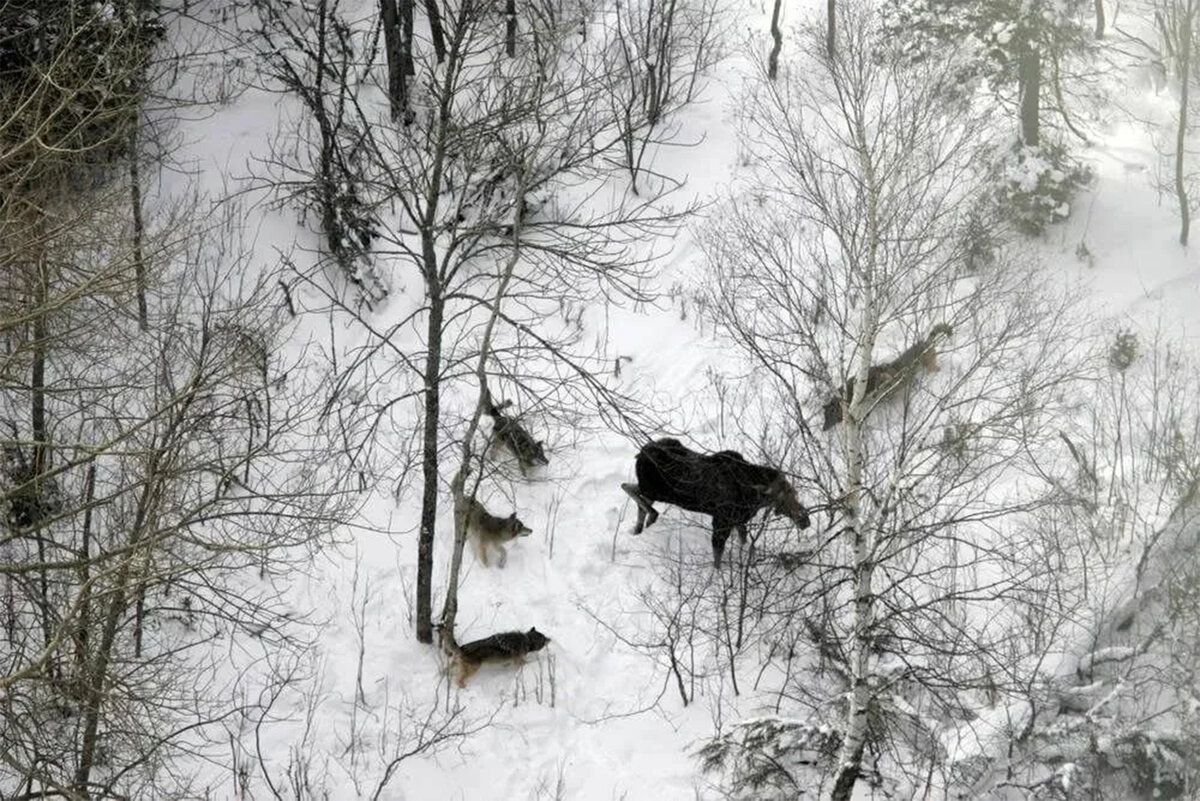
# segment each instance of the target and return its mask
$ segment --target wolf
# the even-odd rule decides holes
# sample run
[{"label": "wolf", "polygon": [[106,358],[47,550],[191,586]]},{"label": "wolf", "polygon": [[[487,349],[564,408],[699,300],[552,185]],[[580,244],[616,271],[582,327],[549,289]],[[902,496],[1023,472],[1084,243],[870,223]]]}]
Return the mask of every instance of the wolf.
[{"label": "wolf", "polygon": [[[941,339],[952,336],[952,328],[948,324],[939,323],[931,329],[929,335],[915,343],[890,362],[879,365],[873,365],[869,368],[866,391],[866,397],[881,400],[910,384],[922,367],[927,372],[935,372],[939,369],[937,361],[937,346]],[[850,377],[846,383],[844,393],[829,400],[823,408],[824,420],[823,429],[828,430],[843,421],[844,409],[853,396],[856,383],[855,377]]]},{"label": "wolf", "polygon": [[528,632],[514,631],[499,633],[459,646],[448,631],[443,632],[442,643],[450,658],[451,669],[457,671],[459,688],[465,687],[467,680],[486,662],[506,662],[523,664],[527,655],[543,649],[551,639],[533,627]]},{"label": "wolf", "polygon": [[507,517],[500,517],[490,514],[480,501],[472,497],[466,500],[466,529],[479,559],[485,566],[489,566],[488,554],[489,548],[494,547],[500,552],[498,566],[503,568],[506,564],[508,554],[503,544],[519,537],[529,536],[533,531],[520,521],[515,512]]},{"label": "wolf", "polygon": [[520,424],[517,419],[504,414],[502,410],[511,404],[511,400],[497,404],[493,402],[489,392],[485,389],[484,397],[486,413],[493,418],[493,439],[508,448],[516,456],[523,477],[528,474],[528,470],[538,465],[548,465],[548,459],[545,454],[543,443],[535,440]]}]

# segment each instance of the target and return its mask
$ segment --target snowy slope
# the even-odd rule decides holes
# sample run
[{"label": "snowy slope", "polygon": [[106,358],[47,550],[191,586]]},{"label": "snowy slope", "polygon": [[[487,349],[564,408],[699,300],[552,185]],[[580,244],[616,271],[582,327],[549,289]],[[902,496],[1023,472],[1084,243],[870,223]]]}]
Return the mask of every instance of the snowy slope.
[{"label": "snowy slope", "polygon": [[[474,733],[441,749],[404,760],[378,797],[389,799],[686,799],[712,794],[690,753],[718,724],[762,711],[752,691],[739,698],[701,696],[685,709],[654,649],[634,647],[657,636],[639,593],[656,582],[651,554],[681,548],[703,567],[709,548],[704,519],[674,509],[640,539],[629,535],[633,509],[618,485],[631,477],[635,447],[619,435],[584,435],[576,448],[558,447],[551,432],[551,465],[532,479],[484,489],[483,498],[493,510],[516,509],[535,534],[510,547],[507,569],[487,568],[466,556],[459,638],[536,625],[553,643],[519,670],[484,667],[464,691],[448,686],[440,656],[413,638],[417,495],[411,490],[397,504],[386,480],[365,494],[362,524],[347,528],[288,588],[295,609],[323,620],[300,664],[298,678],[280,696],[257,744],[273,785],[283,787],[298,764],[306,765],[314,797],[370,797],[415,721],[455,711]],[[1042,247],[1047,271],[1087,287],[1101,330],[1162,328],[1172,337],[1197,341],[1200,280],[1195,255],[1174,243],[1177,224],[1167,201],[1148,184],[1158,158],[1138,125],[1118,124],[1084,154],[1097,169],[1097,185],[1076,200],[1073,218],[1050,232]],[[672,410],[671,427],[703,448],[739,447],[719,439],[707,370],[738,374],[732,353],[701,324],[687,297],[703,264],[689,231],[682,231],[657,267],[663,300],[655,307],[612,309],[604,316],[610,354],[628,357],[623,385]],[[249,177],[270,141],[298,113],[289,99],[252,88],[207,115],[178,124],[182,143],[173,158],[194,173],[162,176],[162,197],[199,193],[205,203],[236,196],[256,258],[267,265],[285,254],[302,261],[318,244],[289,208],[273,208]],[[680,115],[678,140],[701,144],[656,153],[654,169],[685,181],[684,196],[706,203],[723,198],[740,170],[731,99],[738,90],[742,65],[733,57],[697,104]],[[233,693],[257,697],[265,663],[249,648],[224,681]],[[215,798],[234,797],[228,755],[214,754],[212,764],[196,766],[198,782]],[[351,322],[307,320],[299,336],[304,342],[336,332],[338,347],[349,348],[358,340]],[[451,544],[442,536],[436,552],[435,606],[442,597]],[[407,311],[406,299],[397,298],[377,309],[375,322],[383,327]],[[247,784],[253,797],[269,797],[266,778],[252,758]],[[753,2],[748,9],[757,43],[765,42],[763,9]],[[449,500],[443,500],[439,531],[450,531]],[[252,725],[238,730],[244,748],[253,748]],[[602,315],[592,314],[589,333],[600,332]],[[1091,259],[1076,255],[1082,241]]]}]

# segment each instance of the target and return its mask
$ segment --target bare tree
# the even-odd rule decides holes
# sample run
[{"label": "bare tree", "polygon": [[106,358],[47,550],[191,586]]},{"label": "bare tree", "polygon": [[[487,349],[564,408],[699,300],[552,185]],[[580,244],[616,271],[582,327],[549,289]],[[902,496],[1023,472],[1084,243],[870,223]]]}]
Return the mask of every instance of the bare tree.
[{"label": "bare tree", "polygon": [[[48,285],[43,313],[53,331],[55,391],[44,407],[48,434],[59,459],[42,475],[22,471],[39,443],[19,434],[4,441],[10,462],[5,490],[10,522],[3,572],[13,600],[1,681],[7,702],[24,707],[22,726],[5,732],[11,778],[32,788],[67,787],[84,796],[153,781],[154,766],[172,749],[176,737],[213,714],[203,701],[188,724],[185,698],[163,685],[185,668],[179,657],[191,637],[245,627],[268,639],[285,637],[274,591],[234,587],[228,580],[249,567],[268,575],[277,568],[272,552],[311,542],[345,514],[335,466],[306,470],[308,448],[320,448],[319,408],[308,393],[282,383],[289,366],[275,363],[271,353],[282,332],[272,277],[247,283],[243,258],[213,243],[237,241],[228,226],[186,244],[177,258],[166,260],[157,244],[142,253],[156,259],[148,299],[152,337],[144,335],[132,314],[127,325],[114,325],[106,294],[98,294],[86,278],[119,270],[131,275],[131,250],[114,248],[130,231],[111,217],[93,220],[123,235],[116,242],[93,231],[89,252],[83,229],[48,241],[45,262],[80,265],[80,273],[58,271]],[[49,607],[53,615],[40,644],[29,637],[29,623]],[[23,392],[7,384],[4,416],[10,420]],[[27,549],[29,532],[48,531],[45,550]],[[46,576],[47,597],[24,580],[33,574]],[[22,317],[5,317],[5,334],[18,332]],[[176,636],[166,621],[178,615],[184,629]],[[66,710],[65,726],[53,723],[57,710]],[[135,285],[130,280],[119,289],[131,298]]]},{"label": "bare tree", "polygon": [[604,68],[612,80],[606,97],[620,137],[623,167],[630,173],[632,192],[639,194],[638,182],[648,149],[673,140],[674,132],[663,128],[664,122],[671,113],[694,100],[702,85],[703,77],[719,58],[721,16],[718,5],[710,0],[649,0],[615,7],[611,25],[605,29],[606,39],[602,44],[605,60]]},{"label": "bare tree", "polygon": [[[445,382],[477,372],[478,345],[461,337],[476,326],[473,309],[500,309],[495,284],[504,280],[515,312],[499,314],[503,346],[485,346],[496,356],[494,372],[518,374],[535,404],[564,389],[526,377],[532,353],[560,362],[602,397],[607,390],[592,371],[609,362],[571,349],[580,332],[546,336],[533,325],[545,308],[582,298],[638,294],[643,262],[628,250],[638,236],[669,223],[675,215],[661,215],[648,204],[618,204],[589,218],[556,194],[599,169],[598,162],[616,141],[604,138],[611,119],[596,113],[608,80],[582,43],[573,43],[578,22],[549,12],[530,16],[541,25],[528,37],[530,46],[507,58],[484,6],[468,3],[448,11],[444,23],[447,36],[446,60],[436,69],[419,53],[411,122],[396,125],[361,110],[364,154],[371,164],[370,193],[396,209],[398,221],[381,234],[379,254],[400,276],[411,269],[420,279],[424,305],[389,331],[372,331],[373,341],[343,370],[343,382],[354,381],[373,368],[370,357],[384,348],[400,357],[369,383],[398,374],[415,383],[410,393],[380,401],[372,432],[406,398],[421,398],[422,418],[420,433],[422,514],[418,539],[417,636],[423,643],[432,641],[432,573],[442,454],[449,443],[442,403]],[[392,340],[411,326],[421,334],[421,350],[402,349]],[[494,265],[507,263],[519,252],[510,280]]]},{"label": "bare tree", "polygon": [[0,728],[0,793],[7,797],[127,795],[169,786],[171,758],[194,731],[210,726],[224,714],[215,701],[182,689],[202,687],[203,663],[185,657],[199,640],[245,627],[267,640],[283,635],[277,596],[269,587],[231,589],[248,572],[272,573],[274,549],[304,544],[325,533],[344,510],[334,461],[324,470],[305,470],[307,448],[321,446],[319,409],[287,385],[284,366],[272,354],[283,327],[270,276],[251,277],[229,213],[207,232],[177,213],[145,214],[139,195],[139,107],[150,91],[146,65],[161,28],[150,6],[71,3],[28,11],[5,5],[3,107],[17,110],[0,124],[0,296],[0,400],[4,461],[0,476],[4,525],[0,553],[5,612],[0,647],[0,693],[5,710]]},{"label": "bare tree", "polygon": [[[1071,457],[1055,469],[1065,502],[1045,510],[1043,524],[1055,530],[1076,581],[1058,585],[1059,599],[1070,598],[1075,613],[1055,631],[1053,650],[1067,658],[1047,661],[1040,681],[1029,689],[1025,724],[1016,735],[997,738],[996,749],[1010,752],[1006,771],[980,771],[973,777],[975,788],[989,788],[1009,783],[1053,794],[1108,799],[1139,796],[1180,797],[1195,779],[1199,731],[1189,707],[1195,690],[1196,645],[1194,599],[1197,564],[1190,542],[1196,533],[1200,469],[1193,445],[1200,430],[1200,411],[1195,402],[1196,364],[1160,330],[1147,337],[1125,329],[1111,335],[1104,355],[1108,364],[1086,391],[1085,414],[1066,422],[1060,438]],[[1046,598],[1030,598],[1030,609],[1049,606]],[[1064,761],[1076,765],[1067,776],[1057,766]]]},{"label": "bare tree", "polygon": [[[275,192],[277,203],[298,205],[302,213],[315,212],[330,262],[362,293],[362,300],[371,305],[386,297],[387,287],[373,265],[370,250],[377,228],[363,184],[360,121],[355,110],[357,93],[363,82],[351,27],[340,10],[340,0],[306,0],[298,6],[285,8],[270,0],[249,0],[251,14],[245,23],[248,45],[265,63],[264,73],[274,80],[272,88],[298,97],[308,115],[304,126],[281,134],[262,163],[267,173],[259,180]],[[406,86],[407,74],[411,74],[411,58],[394,62],[389,54],[389,89],[394,69],[400,69],[400,86]],[[388,39],[385,48],[390,55],[397,44]],[[395,0],[381,0],[384,8],[395,7]],[[385,34],[393,29],[385,24]]]},{"label": "bare tree", "polygon": [[[985,180],[975,150],[986,142],[987,122],[955,102],[944,69],[901,59],[863,8],[842,6],[840,46],[830,60],[819,32],[809,31],[804,67],[788,70],[791,80],[757,83],[743,111],[751,150],[762,160],[761,186],[722,209],[721,223],[702,238],[713,275],[705,306],[759,369],[755,393],[776,399],[773,417],[810,487],[817,487],[831,511],[828,536],[787,608],[796,626],[805,626],[823,669],[800,671],[787,683],[792,704],[837,731],[835,758],[823,739],[813,776],[836,799],[849,799],[859,781],[922,783],[939,766],[935,732],[914,709],[955,719],[965,715],[963,696],[994,682],[1014,692],[1023,679],[1009,673],[1017,622],[1009,613],[1013,600],[1050,575],[1041,560],[1053,543],[1028,532],[1032,513],[1055,497],[1030,455],[1052,441],[1049,410],[1070,375],[1066,305],[1000,252],[994,268],[968,274],[962,224]],[[836,724],[823,712],[836,697]],[[1018,480],[1025,492],[1001,491]],[[1008,549],[1019,538],[1018,558]]]}]

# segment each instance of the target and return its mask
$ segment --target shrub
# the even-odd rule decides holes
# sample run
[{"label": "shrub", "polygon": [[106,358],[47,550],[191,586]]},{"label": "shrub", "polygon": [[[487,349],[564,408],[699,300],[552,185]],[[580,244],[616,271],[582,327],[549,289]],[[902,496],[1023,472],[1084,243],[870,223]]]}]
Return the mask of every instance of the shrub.
[{"label": "shrub", "polygon": [[1109,365],[1119,371],[1123,371],[1132,365],[1137,356],[1139,345],[1137,335],[1130,331],[1122,331],[1117,334],[1109,352]]},{"label": "shrub", "polygon": [[1075,192],[1089,184],[1092,178],[1092,170],[1071,157],[1063,144],[1043,144],[1039,146],[1019,146],[1000,163],[998,195],[1001,206],[1018,229],[1029,235],[1040,235],[1049,224],[1065,220],[1070,214],[1070,201]]}]

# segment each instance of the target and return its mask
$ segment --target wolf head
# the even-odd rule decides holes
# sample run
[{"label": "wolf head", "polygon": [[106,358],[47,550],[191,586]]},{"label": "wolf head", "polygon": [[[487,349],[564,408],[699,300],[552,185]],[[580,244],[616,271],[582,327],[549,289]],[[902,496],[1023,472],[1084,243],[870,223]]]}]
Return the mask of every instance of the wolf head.
[{"label": "wolf head", "polygon": [[529,536],[533,530],[526,526],[517,516],[514,511],[505,521],[504,531],[506,538],[513,539],[520,537]]},{"label": "wolf head", "polygon": [[543,442],[538,441],[533,444],[532,451],[530,455],[530,462],[534,464],[543,465],[548,465],[548,459],[545,454]]},{"label": "wolf head", "polygon": [[825,404],[823,408],[823,430],[828,430],[842,422],[843,418],[842,397],[834,397]]},{"label": "wolf head", "polygon": [[541,650],[551,639],[537,630],[536,627],[531,627],[531,629],[524,635],[529,652]]}]

